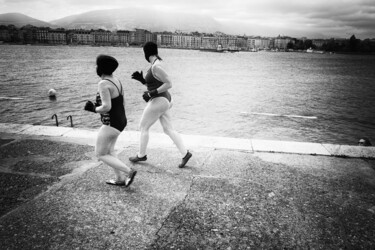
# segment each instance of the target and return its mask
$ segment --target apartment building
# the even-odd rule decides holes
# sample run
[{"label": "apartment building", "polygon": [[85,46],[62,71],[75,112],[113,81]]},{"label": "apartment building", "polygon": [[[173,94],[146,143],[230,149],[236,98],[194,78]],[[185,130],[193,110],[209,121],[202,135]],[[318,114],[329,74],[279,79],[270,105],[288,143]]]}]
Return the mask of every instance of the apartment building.
[{"label": "apartment building", "polygon": [[194,49],[198,49],[202,47],[202,37],[200,36],[192,36],[191,41],[191,47]]},{"label": "apartment building", "polygon": [[112,32],[105,30],[94,30],[96,31],[92,31],[94,41],[96,45],[106,46],[107,45],[112,45],[113,43],[113,36]]},{"label": "apartment building", "polygon": [[201,47],[205,49],[217,49],[219,45],[219,41],[217,37],[202,37],[202,42]]},{"label": "apartment building", "polygon": [[181,45],[182,47],[180,48],[184,48],[191,49],[192,47],[192,36],[190,35],[182,35],[181,38]]},{"label": "apartment building", "polygon": [[129,46],[131,44],[135,41],[135,32],[133,31],[117,31],[117,33],[118,41],[119,45],[125,46]]},{"label": "apartment building", "polygon": [[271,41],[270,39],[262,38],[248,38],[247,41],[247,48],[251,50],[256,49],[254,50],[259,50],[270,49],[271,47]]},{"label": "apartment building", "polygon": [[58,45],[58,44],[62,45],[67,44],[66,35],[66,34],[65,30],[51,30],[47,32],[47,38],[48,44]]},{"label": "apartment building", "polygon": [[247,50],[247,37],[233,37],[233,41],[235,41],[235,47],[229,47],[229,49],[236,49],[243,50]]},{"label": "apartment building", "polygon": [[289,42],[290,42],[294,43],[293,42],[292,38],[288,37],[281,37],[279,36],[274,39],[274,48],[278,49],[282,49],[283,50],[287,49],[287,46]]},{"label": "apartment building", "polygon": [[94,44],[95,40],[94,39],[94,35],[90,32],[92,31],[84,30],[72,30],[74,31],[70,31],[67,36],[67,40],[69,44],[91,45]]},{"label": "apartment building", "polygon": [[46,28],[40,28],[36,30],[36,42],[39,43],[48,43],[48,29]]},{"label": "apartment building", "polygon": [[172,34],[159,33],[157,34],[156,35],[156,43],[161,47],[171,47],[172,45]]},{"label": "apartment building", "polygon": [[171,36],[171,47],[176,48],[185,48],[190,49],[191,47],[192,42],[192,37],[191,35],[179,34],[174,34],[172,35]]},{"label": "apartment building", "polygon": [[133,44],[138,45],[142,45],[147,42],[150,41],[156,42],[156,40],[154,34],[149,31],[148,31],[144,29],[136,29],[135,32],[135,38]]}]

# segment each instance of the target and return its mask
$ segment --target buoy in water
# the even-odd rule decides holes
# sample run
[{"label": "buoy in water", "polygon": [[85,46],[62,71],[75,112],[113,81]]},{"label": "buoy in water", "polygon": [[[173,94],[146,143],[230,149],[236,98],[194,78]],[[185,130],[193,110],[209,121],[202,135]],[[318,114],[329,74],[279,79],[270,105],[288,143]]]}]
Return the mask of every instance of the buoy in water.
[{"label": "buoy in water", "polygon": [[54,89],[50,89],[48,92],[49,97],[55,97],[56,95],[56,90]]}]

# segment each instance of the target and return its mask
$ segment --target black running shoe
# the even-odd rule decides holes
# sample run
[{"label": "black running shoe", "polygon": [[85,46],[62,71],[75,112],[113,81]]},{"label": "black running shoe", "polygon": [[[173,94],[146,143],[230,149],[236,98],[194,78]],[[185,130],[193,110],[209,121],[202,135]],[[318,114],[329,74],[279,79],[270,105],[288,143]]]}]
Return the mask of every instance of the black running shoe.
[{"label": "black running shoe", "polygon": [[108,180],[105,182],[110,185],[121,186],[125,186],[125,181],[119,181],[112,179]]},{"label": "black running shoe", "polygon": [[125,179],[125,187],[131,186],[130,185],[134,180],[134,178],[137,173],[137,171],[133,170],[132,169],[129,173],[128,177]]},{"label": "black running shoe", "polygon": [[178,167],[181,168],[185,167],[185,166],[189,160],[192,156],[192,154],[188,151],[186,155],[182,159],[181,165],[180,163]]},{"label": "black running shoe", "polygon": [[144,156],[140,158],[141,157],[137,157],[139,156],[137,155],[133,157],[129,157],[129,161],[134,162],[134,163],[140,161],[146,161],[147,159],[147,155]]}]

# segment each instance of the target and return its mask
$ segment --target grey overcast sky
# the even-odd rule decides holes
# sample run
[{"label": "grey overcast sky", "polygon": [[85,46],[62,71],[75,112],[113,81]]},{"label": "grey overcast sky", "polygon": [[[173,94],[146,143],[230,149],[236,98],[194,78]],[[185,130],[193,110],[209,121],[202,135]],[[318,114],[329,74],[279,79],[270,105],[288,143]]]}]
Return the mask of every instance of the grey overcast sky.
[{"label": "grey overcast sky", "polygon": [[144,7],[170,12],[181,12],[208,15],[226,26],[231,26],[236,34],[275,36],[279,34],[299,37],[304,36],[310,37],[312,36],[325,38],[334,37],[348,38],[353,34],[359,39],[375,38],[375,0],[258,0],[254,1],[236,0],[112,0],[108,1],[98,0],[0,0],[0,14],[5,13],[18,12],[43,21],[51,21],[71,15],[78,14],[94,10],[133,7]]}]

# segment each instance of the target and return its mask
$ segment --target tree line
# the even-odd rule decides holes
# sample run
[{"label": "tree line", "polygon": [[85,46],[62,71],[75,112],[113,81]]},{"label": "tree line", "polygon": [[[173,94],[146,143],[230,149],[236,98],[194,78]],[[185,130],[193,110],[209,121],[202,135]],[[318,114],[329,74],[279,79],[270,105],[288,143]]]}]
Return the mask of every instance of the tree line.
[{"label": "tree line", "polygon": [[353,53],[371,53],[371,54],[375,53],[375,39],[363,39],[365,40],[357,39],[354,34],[348,39],[340,39],[342,40],[334,39],[329,39],[325,40],[321,47],[317,47],[312,40],[300,40],[296,39],[292,42],[289,42],[287,46],[288,49],[298,50],[317,49],[330,52]]}]

